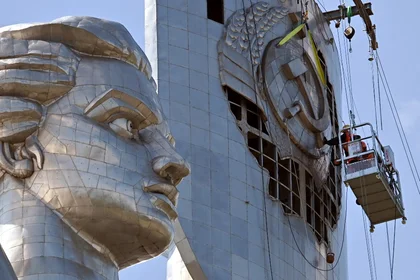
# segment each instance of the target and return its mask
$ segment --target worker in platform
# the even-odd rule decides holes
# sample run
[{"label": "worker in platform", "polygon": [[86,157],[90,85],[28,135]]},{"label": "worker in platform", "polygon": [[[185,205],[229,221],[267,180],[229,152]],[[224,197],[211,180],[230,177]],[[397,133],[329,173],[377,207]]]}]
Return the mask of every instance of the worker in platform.
[{"label": "worker in platform", "polygon": [[[361,139],[360,135],[353,134],[353,140],[352,139],[352,134],[350,125],[344,125],[341,136],[340,137],[344,152],[346,157],[349,156],[348,144],[345,144],[352,141],[356,140]],[[353,163],[359,161],[363,159],[370,159],[374,157],[374,156],[373,152],[369,154],[364,155],[361,157],[357,157],[349,159],[345,162],[348,164]],[[324,137],[323,143],[330,146],[338,146],[340,142],[340,139],[337,137],[328,140]],[[365,142],[364,141],[360,141],[362,149],[362,153],[367,151],[367,146]],[[341,160],[337,159],[333,162],[336,166],[341,164]]]}]

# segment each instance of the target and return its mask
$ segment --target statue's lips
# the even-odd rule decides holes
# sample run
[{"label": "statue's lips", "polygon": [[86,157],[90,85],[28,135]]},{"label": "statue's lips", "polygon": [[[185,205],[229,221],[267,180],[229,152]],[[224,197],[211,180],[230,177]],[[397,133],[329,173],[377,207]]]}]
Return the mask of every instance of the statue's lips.
[{"label": "statue's lips", "polygon": [[159,183],[153,185],[144,187],[144,190],[152,194],[152,203],[158,208],[164,212],[168,215],[171,220],[177,218],[176,207],[178,197],[179,193],[176,187],[170,184],[163,183]]}]

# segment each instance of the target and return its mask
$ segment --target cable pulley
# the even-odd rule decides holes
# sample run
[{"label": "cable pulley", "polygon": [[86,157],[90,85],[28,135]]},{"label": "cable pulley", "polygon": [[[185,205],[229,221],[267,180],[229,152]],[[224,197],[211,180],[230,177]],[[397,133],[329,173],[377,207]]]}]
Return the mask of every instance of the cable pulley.
[{"label": "cable pulley", "polygon": [[352,26],[348,26],[345,30],[344,33],[345,37],[351,42],[351,41],[354,36],[356,31],[355,30]]}]

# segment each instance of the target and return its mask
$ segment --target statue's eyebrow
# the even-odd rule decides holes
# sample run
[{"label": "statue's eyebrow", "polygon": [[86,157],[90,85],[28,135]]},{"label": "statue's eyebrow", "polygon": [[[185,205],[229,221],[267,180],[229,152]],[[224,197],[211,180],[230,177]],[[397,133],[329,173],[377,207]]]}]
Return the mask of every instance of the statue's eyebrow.
[{"label": "statue's eyebrow", "polygon": [[159,123],[159,111],[155,108],[149,108],[153,106],[148,106],[136,96],[132,95],[129,93],[113,89],[111,89],[96,97],[96,98],[91,101],[84,111],[86,115],[99,122],[108,123],[119,118],[124,118],[128,119],[133,123],[133,127],[137,129],[141,129],[151,125]]}]

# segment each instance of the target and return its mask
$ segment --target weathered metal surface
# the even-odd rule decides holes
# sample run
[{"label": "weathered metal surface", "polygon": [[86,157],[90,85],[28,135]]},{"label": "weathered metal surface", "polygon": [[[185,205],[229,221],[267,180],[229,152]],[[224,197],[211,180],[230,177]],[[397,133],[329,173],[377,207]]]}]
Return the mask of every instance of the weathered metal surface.
[{"label": "weathered metal surface", "polygon": [[[297,14],[300,21],[301,6],[287,1],[281,1],[275,5],[267,2],[259,2],[250,7],[236,11],[227,21],[225,29],[221,39],[218,44],[218,51],[221,82],[223,86],[227,86],[242,94],[261,108],[268,120],[268,127],[270,134],[278,149],[281,157],[298,157],[314,175],[318,185],[324,184],[328,174],[327,170],[330,158],[328,151],[321,143],[324,134],[328,139],[331,131],[326,89],[316,71],[316,55],[313,50],[308,36],[301,38],[297,37],[280,47],[276,46],[278,42],[290,32],[298,23],[295,18],[286,15]],[[341,85],[339,63],[336,46],[333,42],[333,36],[327,22],[314,2],[310,1],[308,8],[309,19],[307,23],[318,50],[323,54],[328,72],[328,79],[333,88],[338,104],[341,99]],[[291,78],[286,75],[291,75],[286,67],[296,59],[307,68],[294,71],[301,71],[299,76]],[[296,151],[289,149],[291,140]],[[298,111],[291,115],[290,111]]]},{"label": "weathered metal surface", "polygon": [[3,280],[17,280],[17,278],[13,269],[6,255],[1,247],[0,248],[0,274]]},{"label": "weathered metal surface", "polygon": [[0,242],[19,279],[27,279],[31,276],[41,279],[118,279],[118,270],[128,266],[157,256],[168,248],[174,238],[174,221],[177,217],[176,206],[179,194],[176,186],[190,171],[190,167],[176,151],[174,139],[163,115],[149,61],[129,33],[121,24],[91,17],[65,17],[46,24],[14,25],[0,29],[0,171]]},{"label": "weathered metal surface", "polygon": [[[314,269],[311,265],[327,270],[325,244],[319,243],[311,229],[302,217],[289,217],[297,243],[311,263],[307,263],[297,250],[288,221],[280,202],[271,200],[268,195],[268,172],[261,167],[249,150],[244,132],[239,129],[223,87],[230,87],[262,110],[271,137],[282,157],[294,157],[301,165],[309,170],[321,182],[327,178],[329,158],[328,150],[319,149],[319,154],[307,155],[313,148],[314,133],[306,131],[298,137],[307,147],[298,147],[290,142],[287,131],[280,124],[273,108],[268,102],[269,94],[264,91],[265,77],[261,74],[265,56],[270,50],[269,43],[285,36],[295,27],[288,15],[295,12],[299,19],[302,11],[296,1],[289,0],[253,1],[252,8],[249,1],[223,0],[223,10],[225,17],[225,25],[207,18],[207,0],[185,0],[167,1],[145,0],[145,38],[146,52],[153,67],[164,112],[174,130],[180,152],[192,165],[191,175],[180,184],[179,215],[175,239],[176,249],[169,261],[168,272],[169,279],[184,280],[189,279],[260,279],[347,279],[346,251],[341,254],[340,262],[333,271],[327,273]],[[313,0],[309,2],[309,26],[316,44],[322,52],[327,63],[329,79],[334,88],[337,104],[341,104],[341,79],[336,46],[327,22]],[[328,229],[332,250],[338,255],[343,239],[343,218],[334,230]],[[311,46],[307,43],[300,48],[312,56]],[[286,88],[289,96],[298,91],[296,86]],[[308,114],[312,114],[311,104],[303,103]],[[322,133],[330,137],[331,127],[327,127]],[[291,110],[297,120],[302,113]],[[319,110],[318,117],[322,121],[324,110]],[[322,96],[319,109],[324,109]]]}]

